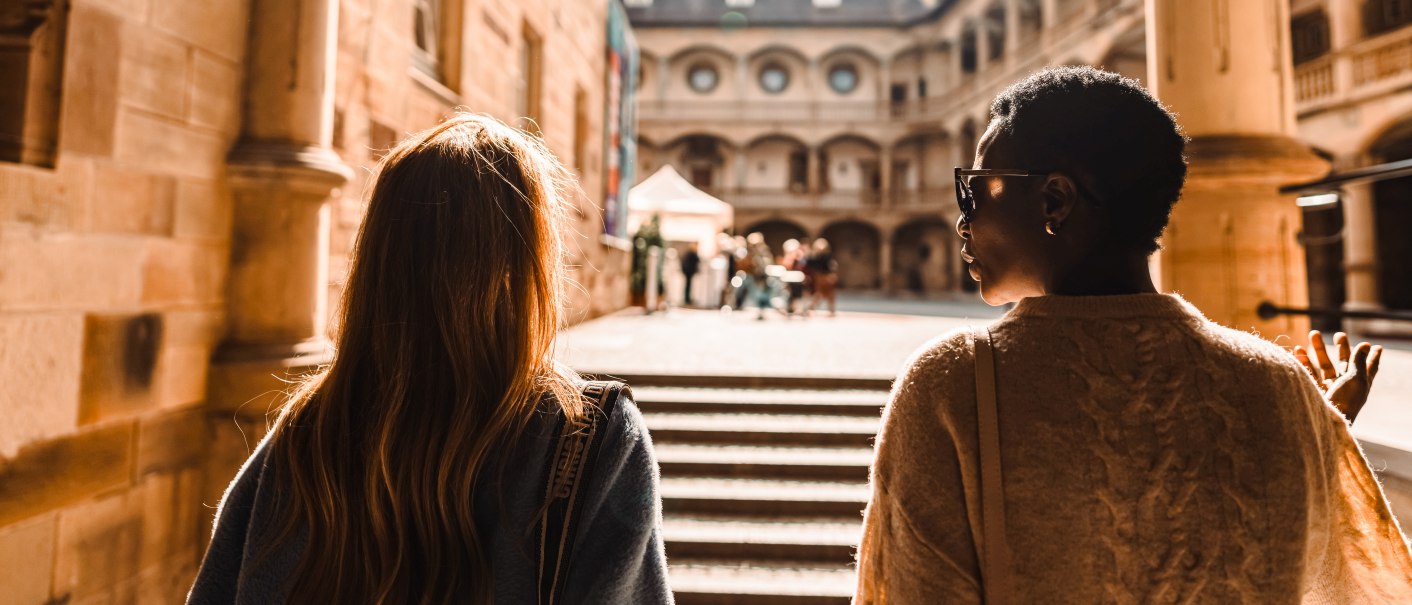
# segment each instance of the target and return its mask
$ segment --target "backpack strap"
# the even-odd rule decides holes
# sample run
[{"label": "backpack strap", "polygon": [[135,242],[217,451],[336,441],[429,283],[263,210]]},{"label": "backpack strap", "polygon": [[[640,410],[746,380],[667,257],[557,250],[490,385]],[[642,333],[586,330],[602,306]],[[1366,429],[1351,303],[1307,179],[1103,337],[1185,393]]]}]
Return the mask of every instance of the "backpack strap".
[{"label": "backpack strap", "polygon": [[1010,553],[1008,544],[1005,539],[1004,496],[1002,480],[994,358],[990,332],[987,327],[973,328],[979,457],[981,472],[981,516],[983,537],[981,541],[982,568],[980,576],[987,605],[1004,605],[1014,602],[1011,596]]},{"label": "backpack strap", "polygon": [[574,537],[582,518],[584,485],[592,485],[592,476],[611,419],[623,393],[628,391],[626,384],[612,381],[589,381],[582,390],[585,401],[591,404],[583,421],[568,421],[560,411],[558,418],[558,438],[549,461],[545,500],[540,519],[540,555],[538,575],[538,601],[540,605],[554,605],[562,601],[561,593],[570,565]]}]

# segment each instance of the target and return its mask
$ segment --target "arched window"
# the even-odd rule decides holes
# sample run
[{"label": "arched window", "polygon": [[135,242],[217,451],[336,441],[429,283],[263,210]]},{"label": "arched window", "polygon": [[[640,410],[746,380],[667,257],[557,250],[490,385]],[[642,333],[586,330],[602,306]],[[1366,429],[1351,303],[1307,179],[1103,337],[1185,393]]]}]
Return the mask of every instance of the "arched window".
[{"label": "arched window", "polygon": [[715,89],[719,82],[719,74],[715,67],[708,63],[696,63],[688,71],[687,77],[689,86],[695,91],[699,93],[708,93]]},{"label": "arched window", "polygon": [[828,80],[830,87],[836,92],[840,94],[846,94],[850,93],[857,88],[859,80],[856,67],[851,63],[840,63],[833,66],[829,71]]},{"label": "arched window", "polygon": [[782,92],[788,87],[790,79],[789,73],[781,64],[774,62],[769,62],[761,70],[759,76],[759,82],[761,86],[765,91],[773,94]]}]

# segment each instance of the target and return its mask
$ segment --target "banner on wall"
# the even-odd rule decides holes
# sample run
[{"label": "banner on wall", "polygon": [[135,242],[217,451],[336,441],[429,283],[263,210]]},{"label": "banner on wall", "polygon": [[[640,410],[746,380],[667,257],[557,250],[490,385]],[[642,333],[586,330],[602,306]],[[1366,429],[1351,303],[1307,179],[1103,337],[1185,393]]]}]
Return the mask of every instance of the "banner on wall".
[{"label": "banner on wall", "polygon": [[607,23],[608,61],[606,94],[605,139],[605,190],[603,213],[603,230],[606,235],[627,239],[628,190],[634,185],[636,158],[636,95],[639,55],[625,8],[620,0],[610,0]]}]

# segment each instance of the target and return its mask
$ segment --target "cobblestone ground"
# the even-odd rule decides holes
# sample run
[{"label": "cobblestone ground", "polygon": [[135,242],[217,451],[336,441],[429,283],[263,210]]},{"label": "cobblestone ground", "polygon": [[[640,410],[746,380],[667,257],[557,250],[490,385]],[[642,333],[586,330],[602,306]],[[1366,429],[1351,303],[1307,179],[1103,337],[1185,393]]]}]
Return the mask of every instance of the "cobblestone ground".
[{"label": "cobblestone ground", "polygon": [[[581,372],[599,373],[893,378],[912,352],[930,339],[950,330],[993,320],[1004,311],[969,300],[932,301],[886,299],[857,295],[840,299],[837,317],[818,312],[808,319],[788,318],[774,312],[761,322],[753,309],[731,313],[677,309],[645,316],[640,309],[630,309],[576,326],[560,338],[560,359]],[[1361,438],[1412,453],[1412,347],[1405,343],[1390,343],[1371,399],[1353,431]]]}]

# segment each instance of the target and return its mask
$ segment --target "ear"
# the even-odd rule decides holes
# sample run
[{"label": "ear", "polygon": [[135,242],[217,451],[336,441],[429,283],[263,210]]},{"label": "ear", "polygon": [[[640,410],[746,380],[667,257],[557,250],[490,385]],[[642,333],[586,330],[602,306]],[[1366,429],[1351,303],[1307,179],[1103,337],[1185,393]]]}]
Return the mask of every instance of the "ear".
[{"label": "ear", "polygon": [[1068,219],[1079,200],[1078,188],[1071,177],[1062,173],[1054,173],[1047,177],[1041,191],[1043,203],[1043,213],[1046,221],[1061,225]]}]

